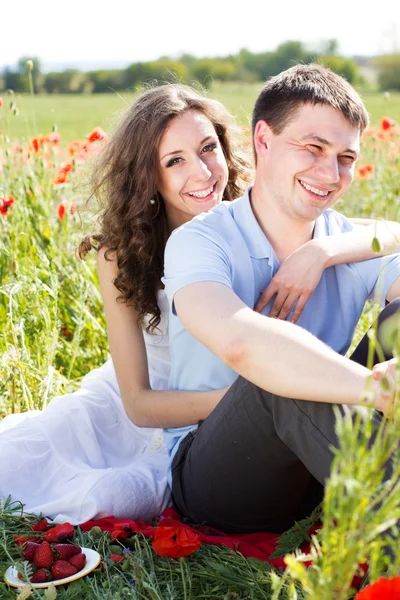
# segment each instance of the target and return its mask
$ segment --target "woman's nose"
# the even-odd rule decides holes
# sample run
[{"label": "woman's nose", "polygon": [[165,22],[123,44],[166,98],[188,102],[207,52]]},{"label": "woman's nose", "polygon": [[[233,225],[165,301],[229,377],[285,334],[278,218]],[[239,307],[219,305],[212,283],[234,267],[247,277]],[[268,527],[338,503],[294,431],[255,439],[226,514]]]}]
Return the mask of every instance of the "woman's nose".
[{"label": "woman's nose", "polygon": [[193,168],[193,177],[197,180],[204,181],[208,180],[211,176],[211,171],[209,167],[205,161],[200,158],[198,158]]}]

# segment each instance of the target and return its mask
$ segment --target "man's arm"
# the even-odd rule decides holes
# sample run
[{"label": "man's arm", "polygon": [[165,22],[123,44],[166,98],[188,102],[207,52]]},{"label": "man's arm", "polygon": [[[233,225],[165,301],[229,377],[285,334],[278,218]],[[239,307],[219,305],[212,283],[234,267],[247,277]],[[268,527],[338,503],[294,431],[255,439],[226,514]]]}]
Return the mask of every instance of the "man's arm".
[{"label": "man's arm", "polygon": [[[239,374],[260,387],[278,395],[299,399],[342,404],[360,404],[368,385],[372,371],[336,353],[304,329],[290,323],[266,317],[256,313],[244,304],[228,286],[214,282],[198,282],[182,288],[174,294],[175,309],[184,327],[196,338]],[[384,410],[381,398],[375,401],[375,407]]]}]

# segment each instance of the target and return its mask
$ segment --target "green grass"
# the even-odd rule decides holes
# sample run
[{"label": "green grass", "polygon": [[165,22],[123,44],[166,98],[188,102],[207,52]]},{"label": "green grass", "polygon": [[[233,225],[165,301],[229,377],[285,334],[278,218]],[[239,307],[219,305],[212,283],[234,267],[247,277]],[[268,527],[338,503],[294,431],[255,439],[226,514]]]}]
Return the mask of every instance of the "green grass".
[{"label": "green grass", "polygon": [[[18,116],[9,115],[9,119],[5,119],[6,109],[0,109],[0,128],[12,139],[28,139],[38,133],[43,134],[48,133],[55,126],[62,134],[64,140],[68,142],[74,139],[83,138],[96,126],[100,126],[107,131],[112,130],[120,114],[130,105],[134,98],[134,93],[111,93],[92,95],[47,95],[37,96],[33,99],[29,96],[4,96],[6,103],[14,102],[20,111]],[[263,84],[233,84],[215,84],[209,93],[213,97],[223,102],[236,117],[241,125],[248,125],[254,102]],[[400,93],[393,93],[387,101],[381,93],[366,92],[363,96],[370,114],[372,124],[377,126],[382,116],[387,115],[400,123]],[[37,124],[37,131],[34,126],[34,116]]]}]

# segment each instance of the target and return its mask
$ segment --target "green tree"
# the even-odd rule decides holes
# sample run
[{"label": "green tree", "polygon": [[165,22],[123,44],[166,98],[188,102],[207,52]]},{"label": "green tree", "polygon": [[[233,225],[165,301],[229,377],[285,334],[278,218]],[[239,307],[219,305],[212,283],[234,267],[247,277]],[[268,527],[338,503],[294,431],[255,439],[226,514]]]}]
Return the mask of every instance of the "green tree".
[{"label": "green tree", "polygon": [[60,93],[64,94],[73,93],[82,93],[86,91],[90,91],[87,86],[87,75],[76,69],[68,69],[62,72],[51,72],[45,75],[43,84],[44,90],[48,93]]},{"label": "green tree", "polygon": [[275,63],[276,73],[280,72],[296,64],[313,62],[316,58],[316,53],[308,51],[300,41],[288,41],[279,45],[275,52]]},{"label": "green tree", "polygon": [[319,56],[318,62],[327,67],[336,73],[342,76],[353,85],[359,83],[361,78],[358,65],[352,60],[344,57],[338,56]]},{"label": "green tree", "polygon": [[400,53],[394,53],[380,56],[375,58],[373,61],[373,65],[378,69],[378,81],[379,85],[382,90],[400,90]]},{"label": "green tree", "polygon": [[6,67],[4,70],[2,78],[3,82],[4,90],[10,89],[18,93],[27,92],[29,91],[29,86],[28,77],[22,75],[16,71]]},{"label": "green tree", "polygon": [[121,70],[99,70],[86,73],[87,82],[89,82],[93,93],[109,93],[114,90],[119,90],[124,88],[124,72]]},{"label": "green tree", "polygon": [[173,82],[183,82],[187,81],[189,72],[187,66],[178,60],[173,60],[167,57],[163,57],[155,61],[148,63],[150,70],[150,77],[158,81]]},{"label": "green tree", "polygon": [[337,39],[330,39],[325,42],[322,43],[320,52],[322,55],[331,56],[335,56],[339,54],[339,44]]}]

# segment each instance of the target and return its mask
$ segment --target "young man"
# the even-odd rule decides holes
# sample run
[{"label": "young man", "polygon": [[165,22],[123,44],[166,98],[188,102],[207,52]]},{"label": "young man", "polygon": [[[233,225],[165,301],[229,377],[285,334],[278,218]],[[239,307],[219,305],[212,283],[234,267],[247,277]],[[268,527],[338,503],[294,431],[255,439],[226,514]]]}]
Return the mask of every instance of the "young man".
[{"label": "young man", "polygon": [[[204,390],[204,380],[213,390],[234,383],[226,395],[200,426],[165,430],[171,452],[173,496],[179,510],[197,522],[205,521],[225,531],[242,532],[265,530],[280,532],[311,511],[322,498],[324,480],[328,477],[332,458],[331,446],[337,445],[333,404],[352,405],[352,412],[362,411],[366,419],[370,411],[360,406],[371,372],[365,367],[344,357],[367,298],[374,296],[383,304],[400,296],[400,255],[327,268],[298,320],[298,325],[268,317],[269,304],[261,315],[252,310],[262,292],[285,259],[310,240],[353,229],[346,217],[328,209],[342,196],[352,182],[355,162],[359,154],[360,136],[369,121],[362,100],[344,79],[317,65],[298,65],[270,80],[257,99],[253,117],[253,140],[256,159],[255,184],[243,197],[200,216],[173,233],[167,245],[165,260],[165,286],[172,308],[169,330],[173,361],[170,383],[171,389]],[[387,400],[374,382],[375,408],[384,412]],[[380,421],[379,413],[369,417]]]}]

